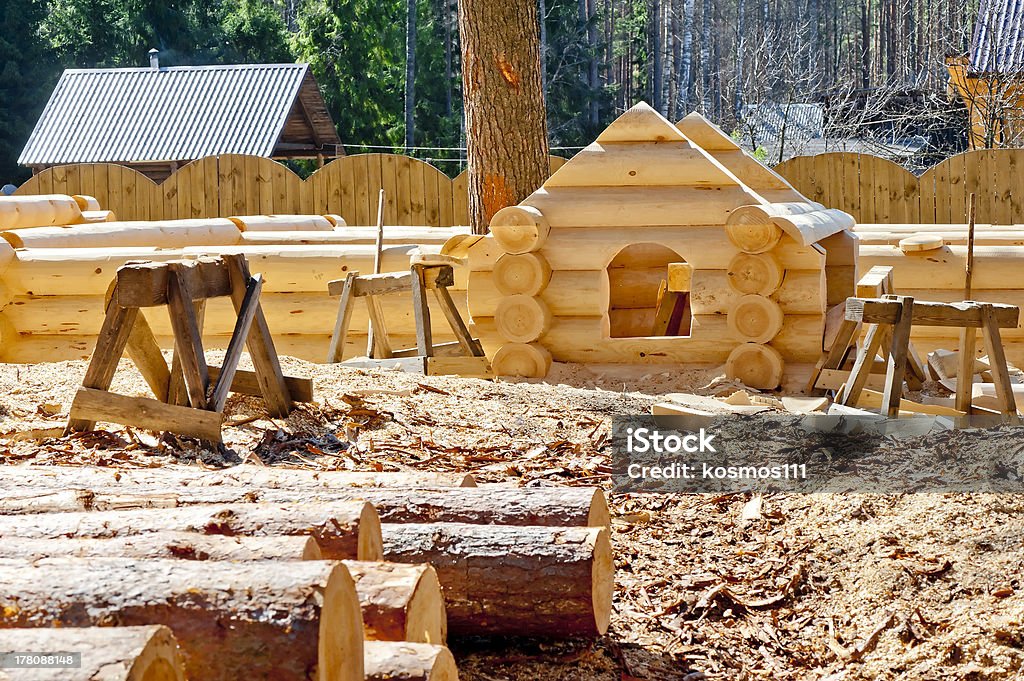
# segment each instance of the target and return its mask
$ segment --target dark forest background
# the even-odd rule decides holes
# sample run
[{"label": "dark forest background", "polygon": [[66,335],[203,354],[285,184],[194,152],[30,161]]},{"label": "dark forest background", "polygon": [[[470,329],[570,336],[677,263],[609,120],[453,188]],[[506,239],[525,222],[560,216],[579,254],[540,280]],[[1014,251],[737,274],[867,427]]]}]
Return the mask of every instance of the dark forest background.
[{"label": "dark forest background", "polygon": [[[694,109],[744,138],[743,112],[752,105],[818,104],[824,112],[825,137],[890,140],[923,135],[923,156],[943,156],[964,148],[964,107],[948,93],[945,57],[967,51],[977,0],[539,0],[550,143],[554,153],[566,156],[591,141],[612,118],[638,100],[646,100],[674,121]],[[453,174],[460,170],[463,143],[456,0],[3,0],[0,21],[0,182],[21,179],[28,174],[15,161],[63,68],[145,66],[149,48],[160,49],[161,65],[297,61],[310,62],[348,153],[392,147],[406,148]],[[405,88],[407,54],[414,54],[415,88]],[[413,127],[405,126],[407,105],[413,113]]]}]

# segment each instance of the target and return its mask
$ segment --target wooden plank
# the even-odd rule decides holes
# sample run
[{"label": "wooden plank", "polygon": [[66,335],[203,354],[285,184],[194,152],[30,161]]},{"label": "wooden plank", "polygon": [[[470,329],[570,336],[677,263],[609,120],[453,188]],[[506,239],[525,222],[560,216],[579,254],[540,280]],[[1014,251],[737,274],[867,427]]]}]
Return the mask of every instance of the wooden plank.
[{"label": "wooden plank", "polygon": [[290,184],[288,175],[290,172],[282,163],[274,162],[270,167],[270,189],[271,203],[268,214],[297,214],[298,212],[293,205],[291,205],[289,193]]},{"label": "wooden plank", "polygon": [[423,265],[412,265],[412,296],[416,328],[417,346],[420,355],[427,357],[433,355],[432,329],[430,323],[430,313],[426,293],[426,287],[423,275]]},{"label": "wooden plank", "polygon": [[[354,283],[359,279],[359,272],[349,272],[344,281],[343,288],[340,294],[339,306],[328,352],[327,363],[336,363],[341,361],[345,346],[345,342],[351,320],[352,311],[355,299],[353,292]],[[337,282],[331,282],[332,286]]]},{"label": "wooden plank", "polygon": [[188,217],[193,218],[200,218],[205,217],[206,203],[205,191],[206,187],[206,174],[208,166],[205,158],[195,161],[190,164],[191,172],[188,194],[189,206]]},{"label": "wooden plank", "polygon": [[211,156],[204,159],[203,210],[203,216],[212,218],[223,216],[220,212],[220,176],[219,172],[220,160],[218,156]]},{"label": "wooden plank", "polygon": [[[973,377],[976,358],[976,332],[974,328],[964,328],[960,330],[958,376],[967,377]],[[972,380],[968,378],[964,380],[957,380],[954,408],[968,413],[971,409],[971,403],[973,396]]]},{"label": "wooden plank", "polygon": [[[456,210],[456,203],[454,183],[449,176],[440,170],[434,169],[430,171],[425,171],[424,183],[427,209],[427,225],[442,226],[467,225],[468,221],[466,214],[468,209]],[[429,178],[434,177],[433,184]]]},{"label": "wooden plank", "polygon": [[895,300],[903,307],[899,320],[892,328],[890,351],[888,356],[885,388],[883,394],[882,411],[891,418],[896,418],[899,414],[903,383],[906,371],[914,303],[914,298],[902,296]]},{"label": "wooden plank", "polygon": [[148,307],[166,305],[169,300],[167,293],[169,284],[171,267],[175,267],[185,280],[188,290],[195,300],[231,295],[231,284],[227,264],[220,258],[202,257],[192,261],[150,262],[127,264],[117,270],[117,299],[119,304],[126,307]]},{"label": "wooden plank", "polygon": [[388,358],[392,356],[392,350],[388,336],[386,321],[379,299],[373,295],[365,297],[369,320],[368,339],[368,345],[373,346],[367,348],[369,356],[376,358]]},{"label": "wooden plank", "polygon": [[843,363],[855,338],[861,327],[860,323],[844,319],[841,323],[829,350],[823,354],[813,369],[808,384],[808,390],[812,391],[826,387],[818,380],[824,370],[831,370],[838,369]]},{"label": "wooden plank", "polygon": [[93,196],[99,201],[101,207],[109,206],[109,172],[110,164],[94,164],[94,179]]},{"label": "wooden plank", "polygon": [[1013,161],[1016,157],[1015,150],[999,149],[990,151],[988,159],[991,166],[992,178],[992,224],[1009,225],[1014,224],[1014,217],[1012,202],[1013,186],[1019,181],[1013,172]]},{"label": "wooden plank", "polygon": [[1024,223],[1024,149],[1008,149],[1003,151],[1005,162],[1004,170],[1002,174],[1008,181],[1011,225]]},{"label": "wooden plank", "polygon": [[409,192],[405,204],[408,209],[408,225],[424,225],[431,224],[427,221],[424,177],[428,169],[427,164],[417,159],[410,159],[409,167],[410,171],[409,178]]},{"label": "wooden plank", "polygon": [[209,380],[203,349],[201,333],[196,313],[192,303],[194,299],[185,278],[175,263],[171,263],[167,288],[168,310],[173,331],[175,352],[179,360],[184,381],[192,407],[199,409],[206,409],[208,404],[207,391]]},{"label": "wooden plank", "polygon": [[[465,356],[465,349],[459,341],[451,341],[449,342],[434,344],[433,349],[433,357],[452,357]],[[405,349],[392,350],[392,357],[397,358],[402,358],[415,357],[419,356],[419,348],[403,348]],[[482,356],[483,351],[479,341],[473,340],[475,350],[472,354],[475,356]]]},{"label": "wooden plank", "polygon": [[375,192],[372,197],[373,206],[371,207],[371,201],[368,176],[369,170],[367,155],[361,154],[349,158],[352,167],[354,194],[354,203],[353,220],[346,219],[349,225],[370,225],[375,224],[372,220],[371,216],[375,209],[378,196]]},{"label": "wooden plank", "polygon": [[274,188],[272,180],[274,170],[275,162],[269,159],[256,157],[255,169],[254,176],[255,182],[259,188],[258,201],[258,213],[265,215],[273,214],[275,197]]},{"label": "wooden plank", "polygon": [[477,352],[477,347],[451,296],[446,287],[439,286],[433,288],[434,293],[440,307],[458,341],[468,355],[472,356],[482,354]]},{"label": "wooden plank", "polygon": [[[261,308],[256,309],[247,341],[247,347],[270,415],[277,418],[283,418],[290,412],[292,404],[269,328]],[[244,300],[244,285],[238,285],[233,282],[248,282],[251,276],[244,255],[226,255],[222,257],[227,262],[230,276],[233,283],[231,297],[236,313],[240,313]]]},{"label": "wooden plank", "polygon": [[343,366],[362,369],[397,369],[406,372],[427,375],[427,357],[417,356],[415,357],[396,357],[384,359],[354,358],[342,362]]},{"label": "wooden plank", "polygon": [[936,184],[937,172],[935,172],[937,167],[933,167],[921,175],[918,179],[918,208],[919,222],[923,224],[932,224],[940,222],[936,216]]},{"label": "wooden plank", "polygon": [[161,352],[160,348],[144,315],[139,314],[136,317],[126,344],[126,351],[140,372],[152,391],[156,399],[163,401],[167,400],[170,381],[170,372]]},{"label": "wooden plank", "polygon": [[850,372],[849,380],[837,402],[845,406],[852,406],[856,405],[861,392],[867,383],[870,373],[883,338],[883,334],[880,325],[872,324],[868,328],[864,343],[864,347],[859,351],[853,367]]},{"label": "wooden plank", "polygon": [[[230,388],[230,392],[258,397],[262,397],[262,391],[255,372],[241,369],[236,369]],[[285,376],[285,382],[292,400],[296,402],[313,402],[313,380],[306,378]],[[220,366],[209,365],[208,369],[211,381],[218,381],[220,374]]]},{"label": "wooden plank", "polygon": [[[946,303],[919,301],[913,306],[914,314],[912,323],[916,326],[981,328],[983,317],[980,304],[971,302]],[[846,319],[871,324],[896,324],[900,318],[901,307],[898,303],[888,300],[849,298],[846,305]],[[992,303],[992,311],[1000,328],[1016,328],[1018,323],[1019,310],[1016,306]]]},{"label": "wooden plank", "polygon": [[870,268],[868,272],[858,281],[856,288],[856,296],[859,298],[879,298],[890,293],[894,290],[893,281],[893,274],[894,268],[890,266],[885,266],[877,265]]},{"label": "wooden plank", "polygon": [[456,375],[468,378],[493,378],[493,373],[486,357],[482,356],[458,357],[426,357],[426,375]]},{"label": "wooden plank", "polygon": [[[849,381],[850,372],[842,369],[823,369],[820,374],[816,382],[816,389],[838,391],[844,387]],[[868,389],[880,391],[884,390],[885,384],[885,374],[870,373],[865,386]]]},{"label": "wooden plank", "polygon": [[234,209],[234,184],[232,180],[232,174],[233,166],[232,161],[233,155],[227,154],[219,155],[218,179],[219,191],[219,216],[228,216],[237,215]]},{"label": "wooden plank", "polygon": [[83,422],[104,421],[158,432],[166,431],[215,443],[221,442],[221,429],[223,417],[220,413],[167,404],[150,398],[130,397],[83,387],[77,391],[70,411],[74,419]]},{"label": "wooden plank", "polygon": [[355,165],[346,159],[333,162],[337,170],[336,174],[338,178],[340,194],[340,203],[333,212],[343,216],[348,224],[353,225],[357,224],[355,215],[357,198],[357,189],[355,183]]},{"label": "wooden plank", "polygon": [[989,303],[981,305],[983,321],[982,331],[995,386],[997,400],[1000,406],[1000,411],[1017,421],[1017,411],[1014,395],[1010,381],[1005,354],[994,309]]},{"label": "wooden plank", "polygon": [[348,164],[335,162],[324,168],[324,206],[322,212],[343,215],[342,211],[345,203],[344,196],[344,182],[341,171],[345,169]]},{"label": "wooden plank", "polygon": [[396,187],[395,202],[395,220],[389,224],[406,225],[416,224],[412,218],[412,159],[404,155],[395,156],[395,183]]},{"label": "wooden plank", "polygon": [[[468,192],[468,170],[461,173],[453,179],[451,184],[452,190],[452,224],[465,225],[469,225]],[[445,224],[442,220],[441,226],[451,226]]]},{"label": "wooden plank", "polygon": [[[393,166],[390,162],[385,165],[384,160],[385,154],[367,154],[366,162],[367,166],[367,175],[369,210],[369,224],[376,224],[377,218],[380,189],[384,188],[386,192],[384,212],[384,224],[395,224],[395,190]],[[388,178],[385,177],[385,166],[388,172]],[[394,157],[387,155],[389,161]]]},{"label": "wooden plank", "polygon": [[[242,293],[243,297],[231,338],[229,342],[221,368],[221,372],[214,385],[210,399],[212,411],[222,411],[233,381],[237,367],[256,313],[259,308],[260,295],[263,282],[261,274],[256,274],[249,279]],[[236,280],[235,285],[241,285],[242,281]]]}]

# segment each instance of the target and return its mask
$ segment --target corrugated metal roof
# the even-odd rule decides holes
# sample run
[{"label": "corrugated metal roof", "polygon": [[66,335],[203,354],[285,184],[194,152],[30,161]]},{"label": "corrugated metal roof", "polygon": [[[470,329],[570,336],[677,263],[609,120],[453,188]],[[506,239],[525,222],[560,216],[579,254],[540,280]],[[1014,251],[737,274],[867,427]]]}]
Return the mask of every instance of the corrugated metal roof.
[{"label": "corrugated metal roof", "polygon": [[216,154],[232,153],[271,156],[308,69],[307,64],[277,64],[269,65],[193,66],[186,67],[65,70],[18,160],[23,165],[93,162],[149,162],[190,160]]},{"label": "corrugated metal roof", "polygon": [[971,46],[969,71],[973,74],[988,74],[1017,75],[1024,74],[1024,0],[981,0],[977,22],[975,28]]},{"label": "corrugated metal roof", "polygon": [[795,144],[811,139],[823,137],[824,131],[824,114],[821,105],[804,103],[783,104],[772,102],[744,106],[742,113],[742,122],[740,128],[743,134],[743,141],[752,143],[756,146],[766,146],[777,145],[784,135],[788,144]]}]

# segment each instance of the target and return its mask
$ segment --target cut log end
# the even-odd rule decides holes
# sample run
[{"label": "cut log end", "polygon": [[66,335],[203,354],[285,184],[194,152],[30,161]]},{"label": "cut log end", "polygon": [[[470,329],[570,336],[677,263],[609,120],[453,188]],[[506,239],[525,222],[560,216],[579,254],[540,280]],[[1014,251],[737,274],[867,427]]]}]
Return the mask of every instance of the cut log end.
[{"label": "cut log end", "polygon": [[592,595],[595,628],[599,635],[604,635],[607,631],[610,621],[612,606],[614,583],[614,566],[608,528],[599,528],[593,531]]},{"label": "cut log end", "polygon": [[543,378],[550,370],[552,359],[550,352],[541,345],[534,343],[506,343],[496,351],[491,361],[492,369],[496,376],[505,376],[535,378]]},{"label": "cut log end", "polygon": [[729,283],[732,288],[742,294],[756,294],[764,296],[768,296],[779,288],[783,279],[783,269],[775,257],[768,253],[756,254],[740,253],[735,256],[730,263],[727,271]]},{"label": "cut log end", "polygon": [[362,656],[363,645],[362,616],[354,581],[348,569],[342,564],[336,564],[332,569],[324,590],[323,608],[320,619],[318,643],[319,679],[346,679],[361,680],[365,674]]},{"label": "cut log end", "polygon": [[383,546],[380,520],[377,511],[371,503],[365,503],[360,513],[357,558],[364,561],[376,561],[383,560]]},{"label": "cut log end", "polygon": [[549,307],[541,300],[534,297],[523,295],[515,295],[504,298],[499,302],[495,314],[495,322],[498,333],[508,341],[520,343],[529,343],[538,339],[550,328],[552,317]]},{"label": "cut log end", "polygon": [[[0,634],[4,650],[43,651],[72,651],[81,653],[81,669],[52,670],[44,677],[48,679],[122,681],[186,681],[184,662],[176,640],[170,629],[161,625],[108,627],[9,629]],[[44,678],[43,672],[38,671],[39,677],[31,673],[31,679]],[[0,673],[0,678],[9,678]]]},{"label": "cut log end", "polygon": [[455,661],[449,650],[443,646],[419,643],[367,641],[364,646],[366,681],[457,681],[458,675]]},{"label": "cut log end", "polygon": [[507,253],[514,254],[523,254],[539,250],[547,240],[550,229],[548,222],[539,209],[527,206],[509,206],[495,213],[490,222],[490,230],[499,247]]},{"label": "cut log end", "polygon": [[515,254],[505,254],[499,257],[493,266],[492,279],[496,288],[502,295],[507,296],[522,294],[532,296],[537,295],[546,288],[551,278],[552,270],[546,259],[542,255],[535,253]]},{"label": "cut log end", "polygon": [[781,383],[783,375],[784,363],[782,356],[776,349],[770,346],[753,343],[744,343],[733,350],[730,354],[726,363],[726,374],[731,379],[738,380],[749,387],[767,390],[777,388]]},{"label": "cut log end", "polygon": [[729,312],[727,318],[728,329],[738,340],[757,343],[766,343],[776,336],[782,329],[784,318],[783,311],[777,302],[760,295],[751,294],[741,297]]},{"label": "cut log end", "polygon": [[601,527],[610,528],[610,513],[605,495],[603,490],[599,488],[595,488],[593,494],[588,515],[588,526],[593,527]]},{"label": "cut log end", "polygon": [[437,574],[431,565],[376,562],[345,561],[354,579],[362,610],[365,640],[404,641],[420,643],[444,644],[447,636],[447,623],[444,602]]},{"label": "cut log end", "polygon": [[744,222],[741,218],[738,222],[726,225],[726,233],[731,243],[744,252],[750,254],[760,254],[768,251],[777,245],[783,236],[783,230],[773,223],[762,223]]}]

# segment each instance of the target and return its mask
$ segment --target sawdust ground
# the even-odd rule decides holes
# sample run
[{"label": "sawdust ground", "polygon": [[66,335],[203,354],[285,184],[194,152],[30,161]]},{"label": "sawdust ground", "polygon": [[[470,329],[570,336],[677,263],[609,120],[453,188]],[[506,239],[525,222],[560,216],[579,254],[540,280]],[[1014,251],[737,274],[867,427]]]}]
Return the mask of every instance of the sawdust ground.
[{"label": "sawdust ground", "polygon": [[[596,641],[558,643],[529,641],[456,641],[452,643],[466,681],[624,679],[1024,679],[1024,497],[986,494],[857,495],[777,495],[766,497],[758,520],[740,519],[747,494],[726,495],[612,495],[613,537],[617,568],[615,606],[609,635]],[[211,452],[186,441],[126,430],[100,435],[19,440],[29,430],[40,438],[58,433],[85,368],[84,361],[0,368],[0,462],[154,467],[173,460],[220,466],[257,458],[265,464],[364,470],[465,470],[486,481],[510,481],[524,485],[608,485],[608,426],[612,414],[646,413],[660,392],[729,390],[713,371],[620,371],[590,367],[558,366],[549,381],[500,382],[350,370],[283,359],[286,372],[313,376],[317,400],[280,421],[263,418],[259,400],[235,396],[229,401],[225,449]],[[113,388],[129,394],[144,394],[144,385],[134,371],[122,366]]]}]

